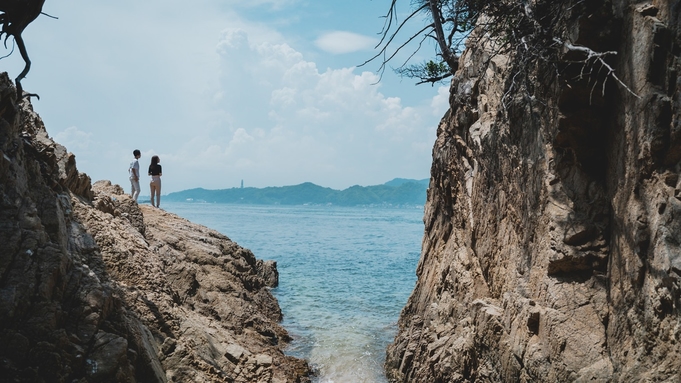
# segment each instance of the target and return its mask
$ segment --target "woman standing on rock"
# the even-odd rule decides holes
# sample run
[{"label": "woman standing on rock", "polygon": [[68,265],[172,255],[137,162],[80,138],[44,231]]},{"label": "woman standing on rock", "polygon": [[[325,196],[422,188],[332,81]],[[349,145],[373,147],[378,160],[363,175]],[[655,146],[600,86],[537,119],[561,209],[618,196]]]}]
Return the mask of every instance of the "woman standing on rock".
[{"label": "woman standing on rock", "polygon": [[[161,184],[162,168],[160,164],[160,158],[155,155],[151,159],[151,163],[148,170],[148,175],[151,176],[150,186],[151,198],[151,202],[152,206],[159,207],[160,203],[161,191]],[[156,203],[154,206],[154,196],[156,196]]]}]

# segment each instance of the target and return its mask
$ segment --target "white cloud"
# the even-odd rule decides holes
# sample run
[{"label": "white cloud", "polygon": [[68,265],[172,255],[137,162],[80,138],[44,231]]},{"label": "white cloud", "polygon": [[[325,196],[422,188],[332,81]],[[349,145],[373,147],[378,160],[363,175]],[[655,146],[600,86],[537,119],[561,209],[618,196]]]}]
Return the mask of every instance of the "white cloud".
[{"label": "white cloud", "polygon": [[[328,69],[322,73],[313,62],[306,61],[302,54],[284,43],[252,42],[245,30],[225,31],[217,49],[221,57],[218,97],[214,98],[217,120],[213,122],[219,131],[232,133],[219,135],[214,131],[206,135],[198,135],[181,150],[188,159],[181,164],[193,185],[216,188],[236,186],[241,179],[251,186],[281,185],[310,181],[326,186],[342,188],[355,184],[376,184],[377,175],[385,174],[384,181],[394,176],[425,177],[429,168],[430,152],[436,126],[431,115],[431,106],[404,106],[400,97],[387,97],[381,93],[377,75],[370,72],[357,73],[355,68]],[[199,180],[200,170],[211,163],[211,173],[222,175],[206,183]]]},{"label": "white cloud", "polygon": [[92,137],[92,133],[85,132],[80,130],[76,127],[72,126],[63,131],[58,133],[54,136],[54,140],[64,146],[69,150],[89,150],[93,142]]},{"label": "white cloud", "polygon": [[439,86],[438,89],[438,94],[432,98],[431,103],[432,110],[432,114],[437,117],[443,116],[449,107],[449,101],[450,91],[449,93],[450,86]]},{"label": "white cloud", "polygon": [[315,42],[316,46],[325,51],[334,54],[342,54],[371,49],[377,44],[378,39],[346,31],[334,31],[323,34]]},{"label": "white cloud", "polygon": [[234,133],[232,141],[230,143],[230,147],[233,143],[235,145],[242,144],[250,142],[254,140],[254,138],[246,132],[246,130],[242,128],[238,128]]},{"label": "white cloud", "polygon": [[219,52],[225,50],[231,50],[233,51],[248,48],[248,39],[247,35],[245,31],[241,29],[227,29],[222,32],[222,38],[219,43],[217,48]]}]

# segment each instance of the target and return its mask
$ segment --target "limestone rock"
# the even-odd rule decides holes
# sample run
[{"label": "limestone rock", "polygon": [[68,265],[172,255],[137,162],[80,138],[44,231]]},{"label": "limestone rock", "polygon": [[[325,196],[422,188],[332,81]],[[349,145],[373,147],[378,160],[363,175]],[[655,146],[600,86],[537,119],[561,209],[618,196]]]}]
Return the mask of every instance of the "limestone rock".
[{"label": "limestone rock", "polygon": [[[636,4],[623,1],[585,2],[592,11],[565,21],[570,35],[578,44],[601,44],[605,49],[619,52],[612,64],[617,73],[640,98],[613,83],[590,99],[592,83],[585,81],[537,81],[535,92],[522,101],[505,99],[514,63],[513,57],[490,56],[485,46],[469,45],[451,85],[450,109],[441,122],[433,151],[433,163],[424,220],[426,229],[417,274],[419,280],[399,319],[399,332],[387,352],[386,371],[392,382],[586,382],[681,381],[681,176],[681,89],[679,85],[681,36],[679,3],[663,0]],[[539,67],[533,72],[539,80],[551,69]],[[563,78],[574,79],[573,73],[567,68]]]}]

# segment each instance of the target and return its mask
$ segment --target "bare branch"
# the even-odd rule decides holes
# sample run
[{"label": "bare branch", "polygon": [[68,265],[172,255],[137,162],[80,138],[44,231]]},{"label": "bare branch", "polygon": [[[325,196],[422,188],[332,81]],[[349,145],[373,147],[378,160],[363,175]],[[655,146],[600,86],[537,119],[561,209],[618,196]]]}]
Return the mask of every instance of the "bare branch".
[{"label": "bare branch", "polygon": [[[405,20],[400,23],[396,30],[391,34],[389,40],[385,44],[383,49],[387,49],[391,42],[406,24],[406,23],[420,12],[425,9],[425,5],[424,5],[411,13]],[[379,42],[374,48],[378,48],[384,41],[387,36],[393,18],[397,21],[396,16],[391,16],[396,13],[393,10],[396,0],[393,0],[393,5],[391,5],[391,11],[384,17],[391,17],[391,21],[388,24],[388,29],[384,29],[379,33],[383,36]]]},{"label": "bare branch", "polygon": [[[0,31],[0,37],[6,33],[5,42],[5,48],[7,39],[12,36],[17,47],[25,64],[24,68],[15,80],[18,99],[22,99],[24,96],[21,80],[25,78],[29,71],[31,66],[31,62],[22,36],[24,29],[42,13],[42,8],[45,0],[27,0],[15,2],[0,1],[0,23],[3,27]],[[27,94],[28,97],[38,95],[32,94]]]},{"label": "bare branch", "polygon": [[386,19],[384,23],[383,27],[379,33],[382,37],[380,41],[377,46],[381,45],[392,25],[393,18],[397,22],[396,13],[396,0],[392,0],[391,5],[386,15],[381,17]]},{"label": "bare branch", "polygon": [[429,37],[432,37],[429,35],[424,35],[422,39],[419,43],[418,47],[410,54],[398,68],[402,68],[407,65],[407,64],[420,49],[421,48],[424,41]]},{"label": "bare branch", "polygon": [[606,78],[603,83],[602,90],[602,95],[605,95],[605,85],[608,77],[612,77],[618,83],[628,92],[637,98],[642,98],[629,88],[615,73],[615,69],[610,66],[603,58],[609,55],[617,55],[616,51],[597,52],[587,47],[573,44],[569,42],[565,42],[556,37],[552,40],[561,45],[570,51],[580,52],[586,55],[586,58],[580,62],[586,66],[590,60],[593,60],[601,65],[601,69],[604,68],[607,70]]},{"label": "bare branch", "polygon": [[[381,64],[381,68],[385,66],[398,52],[410,42],[414,40],[417,37],[423,32],[432,27],[432,25],[428,25],[423,28],[417,33],[413,35],[406,41],[402,44]],[[380,51],[380,52],[371,58],[367,60],[358,66],[359,67],[363,66],[367,64],[380,56],[385,54],[387,52],[387,48],[394,38],[394,35],[388,42]]]},{"label": "bare branch", "polygon": [[58,17],[54,16],[51,15],[44,12],[39,13],[53,19],[59,19]]}]

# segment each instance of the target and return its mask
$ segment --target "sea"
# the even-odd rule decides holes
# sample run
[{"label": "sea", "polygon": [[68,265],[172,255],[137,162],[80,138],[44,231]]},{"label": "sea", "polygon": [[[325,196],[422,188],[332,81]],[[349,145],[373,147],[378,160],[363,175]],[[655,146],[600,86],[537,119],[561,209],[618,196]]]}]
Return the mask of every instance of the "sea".
[{"label": "sea", "polygon": [[348,207],[324,206],[246,205],[187,202],[164,202],[162,207],[172,213],[221,232],[240,245],[251,250],[258,259],[276,260],[279,273],[279,286],[271,290],[278,301],[284,316],[282,324],[294,339],[285,351],[289,355],[307,359],[316,372],[314,383],[387,383],[383,368],[387,347],[396,334],[398,317],[416,283],[415,271],[419,257],[424,229],[422,206],[400,207]]}]

